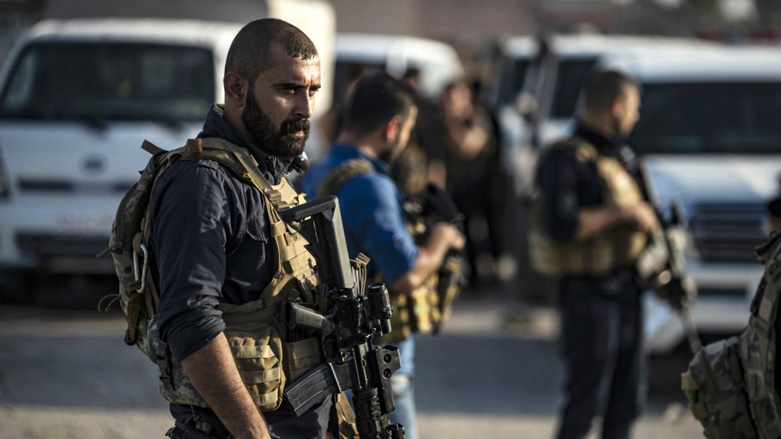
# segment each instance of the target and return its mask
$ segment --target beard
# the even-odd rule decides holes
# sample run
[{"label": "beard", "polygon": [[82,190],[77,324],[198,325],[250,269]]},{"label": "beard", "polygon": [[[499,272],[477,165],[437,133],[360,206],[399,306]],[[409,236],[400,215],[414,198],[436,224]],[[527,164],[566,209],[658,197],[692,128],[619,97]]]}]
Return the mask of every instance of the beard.
[{"label": "beard", "polygon": [[388,164],[393,165],[397,161],[399,157],[402,153],[404,149],[401,144],[401,132],[398,132],[393,142],[389,147],[389,148],[382,153],[378,154],[378,158]]},{"label": "beard", "polygon": [[[303,152],[310,133],[310,121],[304,118],[285,120],[278,129],[275,128],[271,119],[261,108],[254,96],[254,89],[250,86],[247,104],[242,113],[241,118],[250,135],[257,146],[272,156],[287,158],[297,157]],[[304,137],[296,138],[290,135],[300,131],[304,132]]]}]

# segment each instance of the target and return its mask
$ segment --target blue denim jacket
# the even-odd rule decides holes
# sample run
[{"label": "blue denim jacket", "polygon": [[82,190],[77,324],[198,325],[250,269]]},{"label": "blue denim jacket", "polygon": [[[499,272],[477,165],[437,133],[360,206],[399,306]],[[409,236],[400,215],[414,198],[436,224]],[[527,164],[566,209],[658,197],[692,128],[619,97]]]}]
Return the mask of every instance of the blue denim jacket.
[{"label": "blue denim jacket", "polygon": [[374,172],[353,177],[336,194],[339,200],[350,257],[355,257],[360,251],[370,257],[372,261],[369,266],[369,276],[379,273],[387,284],[391,285],[415,265],[418,255],[418,250],[407,228],[403,206],[404,200],[396,185],[389,175],[389,166],[378,159],[369,157],[349,145],[334,144],[328,155],[320,162],[312,166],[304,177],[303,190],[310,200],[316,196],[318,186],[332,171],[345,162],[356,159],[363,159],[372,164]]}]

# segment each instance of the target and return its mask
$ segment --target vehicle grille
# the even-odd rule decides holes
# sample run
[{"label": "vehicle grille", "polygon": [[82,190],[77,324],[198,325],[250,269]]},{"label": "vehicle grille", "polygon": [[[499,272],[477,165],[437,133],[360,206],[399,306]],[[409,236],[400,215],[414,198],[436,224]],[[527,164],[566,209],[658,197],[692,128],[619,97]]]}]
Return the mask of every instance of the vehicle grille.
[{"label": "vehicle grille", "polygon": [[758,260],[753,249],[764,241],[763,221],[766,214],[764,205],[757,203],[737,203],[735,204],[710,204],[697,206],[696,212],[690,220],[690,226],[695,246],[702,261],[709,262],[750,262]]},{"label": "vehicle grille", "polygon": [[38,234],[20,233],[16,235],[16,242],[19,250],[25,253],[41,256],[91,257],[95,257],[100,252],[108,245],[108,237],[80,236],[61,236]]}]

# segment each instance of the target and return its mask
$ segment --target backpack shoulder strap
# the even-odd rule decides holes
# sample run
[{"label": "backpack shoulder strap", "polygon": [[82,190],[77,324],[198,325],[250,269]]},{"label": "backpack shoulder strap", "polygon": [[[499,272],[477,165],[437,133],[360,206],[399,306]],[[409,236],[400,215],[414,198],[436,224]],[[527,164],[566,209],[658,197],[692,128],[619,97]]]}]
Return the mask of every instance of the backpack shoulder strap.
[{"label": "backpack shoulder strap", "polygon": [[183,150],[182,160],[214,160],[230,169],[232,173],[242,180],[249,182],[264,194],[270,196],[274,189],[258,169],[258,163],[246,149],[238,146],[224,139],[214,137],[201,139],[189,139]]},{"label": "backpack shoulder strap", "polygon": [[358,158],[345,162],[334,169],[326,177],[317,188],[317,196],[336,195],[348,181],[357,176],[362,175],[369,174],[374,172],[371,163],[363,159]]}]

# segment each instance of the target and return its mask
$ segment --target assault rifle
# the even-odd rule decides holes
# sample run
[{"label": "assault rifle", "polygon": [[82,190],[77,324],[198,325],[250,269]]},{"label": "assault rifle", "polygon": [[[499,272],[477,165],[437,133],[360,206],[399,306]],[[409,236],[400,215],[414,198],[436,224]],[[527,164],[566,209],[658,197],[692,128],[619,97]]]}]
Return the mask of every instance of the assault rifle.
[{"label": "assault rifle", "polygon": [[365,273],[361,273],[361,267],[350,263],[337,197],[327,196],[281,212],[282,219],[289,223],[301,223],[300,230],[310,241],[319,243],[310,249],[318,260],[323,287],[319,291],[320,298],[328,298],[334,305],[328,313],[321,313],[301,303],[285,302],[281,304],[280,317],[293,335],[302,331],[319,334],[322,347],[327,356],[326,362],[308,372],[285,387],[283,404],[296,415],[304,413],[327,395],[352,389],[357,429],[361,439],[404,439],[404,428],[399,424],[390,424],[386,414],[395,408],[390,382],[391,375],[400,367],[400,356],[397,347],[379,347],[376,339],[391,331],[390,318],[393,312],[387,290],[383,284],[375,284],[365,289]]},{"label": "assault rifle", "polygon": [[686,218],[679,203],[673,204],[668,215],[663,214],[660,207],[655,202],[656,198],[649,183],[646,168],[636,162],[634,175],[646,200],[653,205],[659,223],[661,228],[650,235],[650,243],[638,262],[637,266],[640,276],[657,295],[668,302],[679,313],[691,350],[696,353],[702,346],[694,323],[690,306],[690,300],[697,296],[696,282],[687,274],[685,267],[684,251],[686,246]]},{"label": "assault rifle", "polygon": [[[464,226],[464,217],[449,194],[443,189],[429,182],[424,193],[422,204],[412,204],[405,207],[409,222],[414,225],[421,220],[428,232],[435,223],[443,221],[455,225],[463,232]],[[437,288],[439,310],[443,317],[442,322],[446,321],[452,311],[452,307],[460,292],[466,284],[466,280],[463,274],[463,251],[450,250],[438,272],[439,281]],[[419,244],[423,244],[428,237],[428,233],[421,235]],[[434,331],[438,333],[441,329],[441,322],[435,326]]]}]

